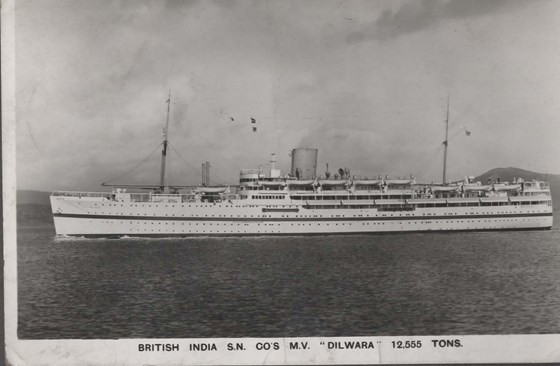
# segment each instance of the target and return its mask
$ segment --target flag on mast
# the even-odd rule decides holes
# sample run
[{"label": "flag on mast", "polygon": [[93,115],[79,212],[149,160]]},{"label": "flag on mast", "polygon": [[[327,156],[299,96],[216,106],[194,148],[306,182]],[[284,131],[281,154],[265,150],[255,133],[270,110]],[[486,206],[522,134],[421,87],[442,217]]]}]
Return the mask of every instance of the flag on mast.
[{"label": "flag on mast", "polygon": [[253,123],[252,130],[253,132],[257,132],[257,126],[253,125],[256,124],[256,119],[252,117],[250,118],[252,125]]}]

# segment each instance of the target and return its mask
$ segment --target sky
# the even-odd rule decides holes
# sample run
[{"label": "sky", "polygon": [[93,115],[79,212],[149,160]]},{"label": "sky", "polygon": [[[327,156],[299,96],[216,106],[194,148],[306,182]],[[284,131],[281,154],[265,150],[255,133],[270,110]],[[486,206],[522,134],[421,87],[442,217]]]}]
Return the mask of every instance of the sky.
[{"label": "sky", "polygon": [[[556,1],[417,0],[413,1],[355,0],[211,0],[207,1],[151,0],[24,0],[16,2],[16,138],[17,184],[19,189],[100,191],[102,182],[129,184],[157,184],[159,180],[160,146],[167,110],[166,100],[171,91],[168,166],[168,183],[178,185],[200,184],[202,162],[211,162],[211,184],[237,183],[240,169],[267,166],[271,153],[277,153],[278,167],[284,172],[290,171],[291,148],[319,148],[318,174],[324,174],[326,162],[332,171],[344,166],[357,176],[415,177],[422,182],[440,182],[447,106],[449,99],[449,125],[448,180],[457,180],[498,167],[516,167],[541,173],[560,174],[560,4]],[[253,132],[250,119],[255,118],[257,131]]]}]

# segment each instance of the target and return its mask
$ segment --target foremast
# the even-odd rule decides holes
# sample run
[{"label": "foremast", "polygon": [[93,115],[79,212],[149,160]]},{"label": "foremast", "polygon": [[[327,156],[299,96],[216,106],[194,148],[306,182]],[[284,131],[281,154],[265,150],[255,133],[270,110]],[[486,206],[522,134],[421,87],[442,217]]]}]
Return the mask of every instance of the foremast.
[{"label": "foremast", "polygon": [[168,141],[169,113],[170,115],[171,92],[170,90],[169,96],[166,102],[168,104],[167,109],[166,125],[163,132],[162,154],[161,159],[160,182],[160,189],[163,193],[166,186],[165,182],[166,160]]}]

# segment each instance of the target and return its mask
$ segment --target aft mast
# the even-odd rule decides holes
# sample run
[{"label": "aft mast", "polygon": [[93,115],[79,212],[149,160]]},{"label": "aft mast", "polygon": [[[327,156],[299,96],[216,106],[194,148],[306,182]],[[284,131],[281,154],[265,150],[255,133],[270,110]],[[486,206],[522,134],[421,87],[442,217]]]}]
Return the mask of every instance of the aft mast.
[{"label": "aft mast", "polygon": [[444,147],[443,171],[443,177],[442,182],[445,186],[446,182],[446,171],[447,159],[448,139],[448,134],[449,114],[449,97],[448,95],[447,108],[447,113],[445,123],[446,126],[445,131],[445,139],[443,143]]},{"label": "aft mast", "polygon": [[169,96],[166,102],[168,104],[167,108],[167,112],[166,125],[163,131],[163,137],[164,137],[162,149],[161,165],[160,178],[160,188],[161,192],[164,192],[166,186],[165,183],[165,178],[166,160],[168,140],[169,115],[170,111],[171,91],[169,91]]}]

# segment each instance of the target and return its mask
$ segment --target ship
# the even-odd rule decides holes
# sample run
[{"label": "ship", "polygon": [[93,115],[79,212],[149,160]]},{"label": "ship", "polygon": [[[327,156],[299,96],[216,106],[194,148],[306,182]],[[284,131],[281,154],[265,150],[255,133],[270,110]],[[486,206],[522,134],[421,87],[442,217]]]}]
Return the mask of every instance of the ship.
[{"label": "ship", "polygon": [[209,164],[203,165],[203,184],[199,186],[171,186],[166,184],[165,174],[168,139],[170,97],[167,101],[167,119],[163,136],[159,184],[154,186],[112,185],[109,192],[54,191],[50,197],[56,233],[60,236],[101,237],[148,237],[318,235],[431,232],[530,230],[551,230],[553,223],[553,211],[550,188],[546,181],[515,179],[510,182],[493,181],[481,182],[468,177],[452,182],[446,182],[449,115],[446,120],[442,183],[428,184],[417,182],[414,176],[404,178],[374,177],[358,177],[351,175],[348,169],[340,169],[333,174],[326,172],[324,176],[317,176],[318,148],[296,148],[291,151],[291,171],[285,174],[276,168],[276,155],[272,154],[267,168],[241,169],[238,184],[230,186],[210,186],[208,174]]}]

